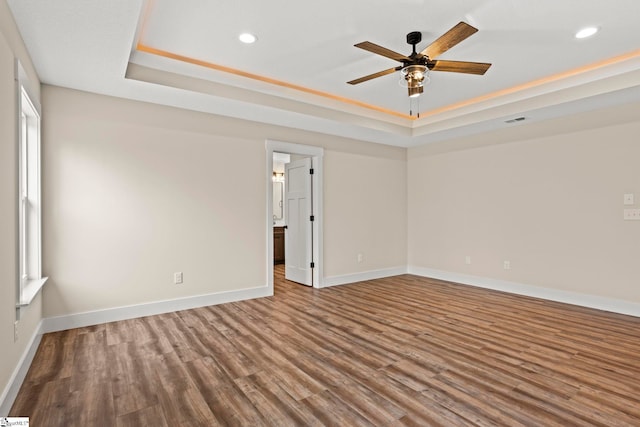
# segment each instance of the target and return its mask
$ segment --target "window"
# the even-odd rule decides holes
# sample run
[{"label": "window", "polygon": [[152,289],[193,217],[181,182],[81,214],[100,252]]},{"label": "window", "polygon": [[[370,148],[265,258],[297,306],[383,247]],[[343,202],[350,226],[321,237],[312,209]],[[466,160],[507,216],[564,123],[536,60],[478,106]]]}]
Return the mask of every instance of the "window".
[{"label": "window", "polygon": [[18,63],[18,81],[19,85],[18,104],[19,117],[18,136],[18,173],[19,239],[19,281],[18,306],[25,306],[31,302],[43,285],[47,278],[43,278],[41,272],[41,204],[40,181],[40,118],[39,109],[30,96],[24,72]]}]

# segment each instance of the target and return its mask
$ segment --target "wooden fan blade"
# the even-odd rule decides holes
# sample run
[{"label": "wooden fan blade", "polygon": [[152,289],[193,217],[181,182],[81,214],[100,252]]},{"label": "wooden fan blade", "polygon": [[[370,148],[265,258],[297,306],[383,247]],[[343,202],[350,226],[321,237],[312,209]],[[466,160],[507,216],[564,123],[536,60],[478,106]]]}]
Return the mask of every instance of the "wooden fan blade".
[{"label": "wooden fan blade", "polygon": [[404,60],[411,61],[411,59],[406,56],[391,50],[367,41],[354,45],[354,46],[385,57],[401,62]]},{"label": "wooden fan blade", "polygon": [[460,22],[420,52],[423,55],[428,56],[430,59],[434,59],[451,48],[464,40],[479,30],[464,22]]},{"label": "wooden fan blade", "polygon": [[490,63],[484,63],[460,61],[436,60],[428,63],[428,68],[433,71],[438,71],[453,72],[484,75],[491,65]]},{"label": "wooden fan blade", "polygon": [[402,68],[403,67],[397,67],[393,68],[382,71],[375,73],[347,82],[349,84],[355,85],[369,80],[389,74],[390,74]]}]

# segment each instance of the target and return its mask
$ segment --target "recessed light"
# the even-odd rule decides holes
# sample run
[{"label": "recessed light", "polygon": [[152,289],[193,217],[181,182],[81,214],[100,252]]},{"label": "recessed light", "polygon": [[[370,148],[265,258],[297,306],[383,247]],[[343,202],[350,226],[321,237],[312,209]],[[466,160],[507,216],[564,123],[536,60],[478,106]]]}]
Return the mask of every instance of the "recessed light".
[{"label": "recessed light", "polygon": [[597,33],[599,29],[596,27],[586,27],[576,32],[575,37],[579,39],[587,38],[588,37],[592,36]]},{"label": "recessed light", "polygon": [[250,33],[243,33],[238,36],[240,41],[247,44],[251,44],[255,42],[256,42],[257,38],[256,36]]}]

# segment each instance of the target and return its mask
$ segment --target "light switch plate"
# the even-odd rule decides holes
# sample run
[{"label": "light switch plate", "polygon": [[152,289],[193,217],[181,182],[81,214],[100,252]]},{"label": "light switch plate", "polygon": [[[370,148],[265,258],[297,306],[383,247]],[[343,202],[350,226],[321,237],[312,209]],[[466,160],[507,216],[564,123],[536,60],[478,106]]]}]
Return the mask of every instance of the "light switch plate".
[{"label": "light switch plate", "polygon": [[626,194],[624,194],[624,205],[633,205],[634,203],[634,194],[630,193]]},{"label": "light switch plate", "polygon": [[183,273],[181,272],[175,272],[174,275],[174,284],[182,284],[183,282]]}]

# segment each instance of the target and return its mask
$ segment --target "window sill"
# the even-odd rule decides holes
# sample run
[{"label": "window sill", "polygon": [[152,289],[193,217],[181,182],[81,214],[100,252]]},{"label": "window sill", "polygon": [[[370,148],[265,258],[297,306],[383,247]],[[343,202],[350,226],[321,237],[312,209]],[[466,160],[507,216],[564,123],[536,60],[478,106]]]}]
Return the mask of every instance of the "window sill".
[{"label": "window sill", "polygon": [[48,277],[44,277],[44,278],[32,280],[29,280],[22,290],[21,295],[20,301],[16,305],[18,308],[28,306],[39,292],[42,288],[45,283],[48,279]]}]

